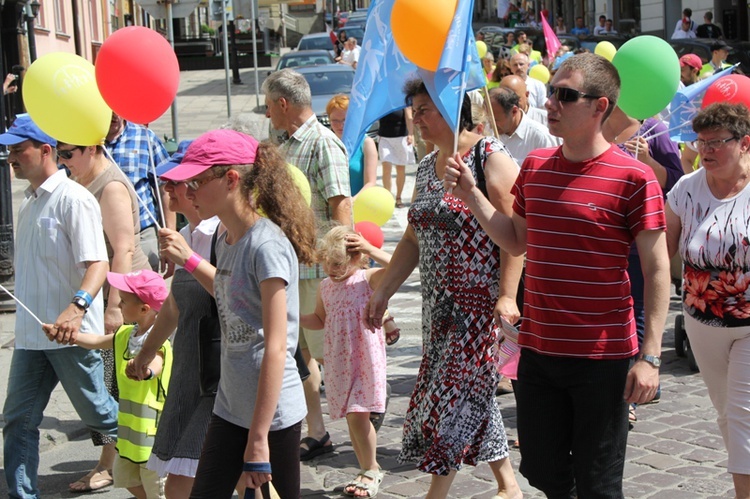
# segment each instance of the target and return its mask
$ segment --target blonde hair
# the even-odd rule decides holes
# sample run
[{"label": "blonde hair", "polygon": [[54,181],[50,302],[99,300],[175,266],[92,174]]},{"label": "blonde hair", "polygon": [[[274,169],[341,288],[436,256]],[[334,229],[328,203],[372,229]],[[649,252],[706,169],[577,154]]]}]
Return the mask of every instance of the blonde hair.
[{"label": "blonde hair", "polygon": [[339,225],[332,228],[319,240],[316,253],[316,259],[318,263],[331,267],[336,266],[345,266],[348,272],[351,265],[356,264],[357,268],[362,268],[366,263],[366,259],[361,258],[361,253],[349,251],[346,246],[346,239],[348,235],[356,234],[352,228],[344,225]]}]

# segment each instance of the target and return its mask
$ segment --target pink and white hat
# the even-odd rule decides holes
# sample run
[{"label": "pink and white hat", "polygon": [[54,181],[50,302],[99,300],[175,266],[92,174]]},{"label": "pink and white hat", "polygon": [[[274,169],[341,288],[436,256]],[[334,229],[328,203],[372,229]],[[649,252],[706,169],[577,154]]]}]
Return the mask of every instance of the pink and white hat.
[{"label": "pink and white hat", "polygon": [[124,274],[109,272],[107,274],[107,279],[110,285],[116,289],[134,294],[143,302],[156,311],[160,310],[169,293],[164,280],[160,275],[151,270],[143,270]]}]

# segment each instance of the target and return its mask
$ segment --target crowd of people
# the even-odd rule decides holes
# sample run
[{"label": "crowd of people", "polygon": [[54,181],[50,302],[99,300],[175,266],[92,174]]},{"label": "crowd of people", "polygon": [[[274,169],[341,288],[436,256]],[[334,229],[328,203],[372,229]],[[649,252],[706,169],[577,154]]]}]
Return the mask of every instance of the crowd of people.
[{"label": "crowd of people", "polygon": [[[603,57],[584,52],[559,60],[548,85],[528,76],[534,53],[520,32],[505,65],[486,64],[489,91],[464,96],[456,133],[442,115],[422,79],[405,82],[405,108],[382,119],[378,146],[368,138],[357,151],[346,151],[341,140],[350,100],[338,95],[328,103],[331,130],[317,121],[307,80],[290,68],[272,73],[262,84],[268,119],[286,135],[281,146],[256,140],[240,118],[184,144],[169,158],[153,132],[113,114],[109,133],[97,147],[66,144],[44,133],[28,115],[20,115],[1,139],[16,177],[30,182],[19,213],[15,259],[17,296],[29,308],[17,310],[16,338],[3,413],[5,474],[11,497],[38,497],[39,429],[47,399],[59,381],[102,451],[96,468],[69,487],[79,493],[115,485],[140,498],[225,498],[252,488],[287,499],[300,497],[300,464],[335,450],[325,421],[345,418],[359,470],[342,488],[344,496],[374,498],[387,476],[377,457],[377,435],[389,402],[385,347],[399,340],[387,302],[418,267],[422,298],[422,356],[404,422],[399,459],[430,476],[427,498],[446,498],[461,467],[487,461],[497,484],[495,499],[521,498],[496,393],[502,380],[496,363],[505,328],[517,324],[520,352],[511,390],[516,399],[521,474],[548,497],[621,497],[628,429],[636,420],[635,407],[660,399],[659,365],[670,292],[670,256],[678,253],[684,262],[683,293],[686,329],[717,413],[737,498],[750,498],[750,429],[747,360],[750,331],[750,225],[750,111],[742,104],[717,103],[702,109],[692,121],[698,140],[681,146],[668,139],[661,119],[634,120],[617,107],[621,81],[615,67]],[[352,229],[352,198],[377,182],[378,155],[383,167],[383,184],[390,192],[392,167],[396,166],[395,206],[408,207],[406,228],[391,257]],[[414,194],[404,193],[405,166],[413,162],[416,142],[429,144],[417,168]],[[683,85],[694,84],[704,66],[686,55],[680,59]],[[311,188],[308,202],[287,163],[301,169]],[[325,367],[327,416],[321,403],[321,367]],[[159,164],[155,179],[149,170],[150,156]],[[601,29],[612,31],[611,21],[601,17]],[[353,42],[343,36],[341,57]],[[188,222],[177,231],[176,212]]]}]

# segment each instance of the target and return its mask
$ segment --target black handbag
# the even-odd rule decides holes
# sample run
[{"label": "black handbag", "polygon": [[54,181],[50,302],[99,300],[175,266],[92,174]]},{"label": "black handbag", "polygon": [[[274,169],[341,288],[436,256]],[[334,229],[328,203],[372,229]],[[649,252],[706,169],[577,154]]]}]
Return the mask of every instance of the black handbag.
[{"label": "black handbag", "polygon": [[[221,351],[221,333],[220,320],[215,299],[211,296],[211,310],[210,314],[201,318],[199,322],[199,366],[200,396],[205,397],[214,397],[217,393],[220,377]],[[216,266],[215,246],[218,234],[218,227],[212,238],[210,262],[213,266]]]}]

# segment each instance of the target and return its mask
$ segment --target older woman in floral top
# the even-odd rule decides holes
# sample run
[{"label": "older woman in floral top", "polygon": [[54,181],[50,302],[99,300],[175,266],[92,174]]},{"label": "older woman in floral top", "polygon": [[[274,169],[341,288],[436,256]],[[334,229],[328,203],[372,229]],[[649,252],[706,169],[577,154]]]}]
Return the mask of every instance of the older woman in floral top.
[{"label": "older woman in floral top", "polygon": [[697,114],[692,124],[699,137],[695,142],[702,161],[702,168],[682,178],[668,194],[667,220],[670,253],[679,250],[685,265],[683,292],[686,330],[713,404],[718,413],[718,422],[728,453],[728,470],[733,476],[736,498],[750,498],[750,365],[750,171],[750,113],[743,104],[712,104]]}]

